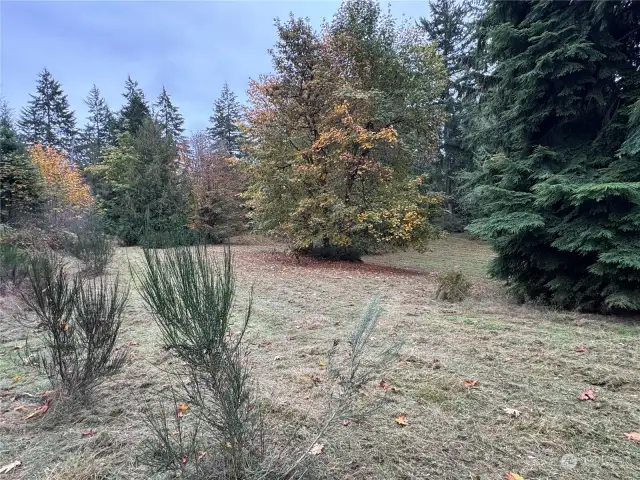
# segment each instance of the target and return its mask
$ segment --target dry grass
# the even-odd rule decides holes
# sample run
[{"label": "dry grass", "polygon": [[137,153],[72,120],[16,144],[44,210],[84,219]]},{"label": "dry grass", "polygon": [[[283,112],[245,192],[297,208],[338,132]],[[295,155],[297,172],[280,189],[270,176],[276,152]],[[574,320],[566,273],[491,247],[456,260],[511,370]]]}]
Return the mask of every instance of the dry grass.
[{"label": "dry grass", "polygon": [[[454,235],[425,254],[407,252],[366,259],[364,264],[300,262],[281,256],[274,245],[241,245],[234,247],[238,277],[240,310],[245,304],[250,286],[254,286],[254,313],[250,336],[254,372],[263,395],[270,398],[276,422],[303,421],[311,430],[325,406],[323,384],[311,380],[312,374],[323,378],[322,360],[333,338],[344,337],[374,295],[385,309],[374,344],[381,345],[403,338],[407,341],[396,364],[383,377],[400,392],[390,393],[384,407],[366,420],[338,427],[332,435],[321,440],[325,445],[315,477],[330,479],[498,479],[511,470],[529,479],[640,478],[640,446],[624,438],[624,433],[640,430],[640,349],[638,320],[555,312],[507,303],[497,285],[483,277],[489,252],[481,243]],[[13,346],[20,345],[27,331],[10,327],[9,309],[16,306],[4,298],[0,313],[0,466],[19,458],[24,465],[5,477],[30,479],[149,478],[148,472],[136,462],[137,447],[145,434],[141,412],[145,402],[168,388],[168,377],[164,371],[173,358],[159,346],[156,329],[135,293],[126,313],[122,344],[128,344],[134,355],[126,369],[102,389],[93,405],[67,412],[61,405],[39,421],[23,419],[39,401],[37,394],[47,388],[46,382],[10,361]],[[434,300],[435,274],[457,267],[475,281],[472,297],[455,306]],[[127,262],[140,257],[137,249],[120,249],[113,269],[127,270]],[[576,396],[590,386],[595,388],[597,401],[579,401]],[[393,419],[405,412],[409,425],[401,428]],[[520,410],[518,419],[505,414],[505,407]],[[463,380],[477,379],[476,387],[464,387]],[[587,346],[587,353],[575,352],[577,346]],[[95,435],[81,436],[88,429],[94,429]]]}]

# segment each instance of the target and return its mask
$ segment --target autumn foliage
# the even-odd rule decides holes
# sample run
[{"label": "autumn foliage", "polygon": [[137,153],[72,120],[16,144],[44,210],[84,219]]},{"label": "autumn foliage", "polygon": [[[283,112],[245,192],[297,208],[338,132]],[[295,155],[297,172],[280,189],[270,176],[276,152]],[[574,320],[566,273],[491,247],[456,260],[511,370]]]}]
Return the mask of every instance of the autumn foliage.
[{"label": "autumn foliage", "polygon": [[251,82],[248,94],[250,105],[246,113],[249,142],[247,152],[254,162],[250,169],[250,185],[247,194],[252,219],[257,229],[285,240],[297,251],[342,257],[358,256],[364,252],[412,246],[420,247],[438,232],[430,222],[439,213],[441,199],[422,190],[422,178],[411,175],[412,165],[437,145],[437,125],[442,113],[435,103],[443,85],[442,66],[433,48],[410,31],[396,28],[391,19],[381,15],[377,6],[370,2],[346,2],[330,25],[326,25],[320,35],[306,22],[292,17],[288,22],[278,24],[279,40],[272,53],[276,74]]},{"label": "autumn foliage", "polygon": [[28,149],[31,160],[38,168],[45,185],[45,194],[55,210],[59,212],[69,209],[77,211],[90,207],[94,202],[88,186],[85,182],[77,166],[67,158],[65,154],[51,147],[43,147],[39,143]]}]

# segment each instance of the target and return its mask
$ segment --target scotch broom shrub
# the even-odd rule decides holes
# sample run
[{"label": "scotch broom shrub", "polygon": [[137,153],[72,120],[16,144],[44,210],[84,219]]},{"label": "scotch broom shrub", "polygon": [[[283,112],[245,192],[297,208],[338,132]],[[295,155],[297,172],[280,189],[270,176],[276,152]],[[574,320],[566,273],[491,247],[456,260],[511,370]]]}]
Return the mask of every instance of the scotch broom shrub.
[{"label": "scotch broom shrub", "polygon": [[71,279],[67,276],[64,265],[53,256],[41,256],[29,260],[28,275],[32,295],[25,295],[26,302],[34,312],[44,333],[44,351],[36,355],[36,363],[42,372],[47,375],[54,388],[60,388],[62,392],[73,399],[85,400],[89,398],[94,389],[108,377],[118,372],[128,358],[125,351],[116,351],[115,347],[122,321],[122,316],[128,295],[128,290],[122,288],[117,278],[109,285],[105,279],[87,280],[77,275]]}]

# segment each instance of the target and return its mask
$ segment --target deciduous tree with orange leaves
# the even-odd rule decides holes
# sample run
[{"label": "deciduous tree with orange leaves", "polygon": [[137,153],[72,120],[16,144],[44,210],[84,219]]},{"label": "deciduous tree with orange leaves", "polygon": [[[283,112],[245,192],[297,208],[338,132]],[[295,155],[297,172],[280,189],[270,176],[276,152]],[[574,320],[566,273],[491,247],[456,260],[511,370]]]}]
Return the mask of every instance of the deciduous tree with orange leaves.
[{"label": "deciduous tree with orange leaves", "polygon": [[418,29],[396,26],[391,16],[382,14],[376,1],[358,0],[344,3],[332,21],[318,33],[304,20],[293,18],[277,24],[279,40],[272,52],[275,74],[252,82],[248,93],[250,105],[246,113],[249,140],[247,150],[253,162],[250,168],[250,185],[247,195],[253,221],[260,231],[285,239],[297,251],[351,259],[367,252],[412,246],[419,247],[439,233],[431,221],[441,212],[439,196],[421,191],[421,178],[410,175],[412,165],[437,147],[438,130],[445,116],[438,101],[446,82],[444,68],[434,46],[424,41]]},{"label": "deciduous tree with orange leaves", "polygon": [[65,154],[51,147],[44,147],[37,143],[28,149],[31,160],[38,168],[44,183],[44,196],[56,213],[71,212],[78,213],[90,207],[94,202],[88,186],[85,182],[79,169]]}]

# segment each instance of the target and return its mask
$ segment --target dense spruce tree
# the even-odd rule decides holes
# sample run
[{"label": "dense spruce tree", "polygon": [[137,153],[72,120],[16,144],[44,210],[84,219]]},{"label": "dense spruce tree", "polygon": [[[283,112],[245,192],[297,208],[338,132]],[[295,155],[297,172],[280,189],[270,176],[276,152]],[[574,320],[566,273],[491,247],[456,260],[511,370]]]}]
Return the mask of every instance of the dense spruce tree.
[{"label": "dense spruce tree", "polygon": [[222,151],[235,156],[241,156],[242,134],[238,124],[242,117],[241,107],[234,93],[225,81],[219,98],[215,101],[213,114],[210,118],[211,125],[207,130],[211,137]]},{"label": "dense spruce tree", "polygon": [[27,106],[23,108],[19,123],[19,127],[24,138],[29,144],[40,143],[47,146],[68,151],[72,150],[77,133],[75,115],[70,108],[67,97],[64,93],[60,83],[54,79],[51,73],[45,68],[38,75],[36,93],[32,94]]},{"label": "dense spruce tree", "polygon": [[33,212],[38,208],[40,202],[41,184],[37,169],[32,163],[19,137],[14,125],[12,110],[4,99],[0,99],[0,223],[12,223],[20,219],[21,214]]},{"label": "dense spruce tree", "polygon": [[164,136],[162,127],[149,117],[144,119],[135,136],[127,131],[119,135],[116,146],[109,148],[106,153],[104,162],[89,169],[92,175],[100,180],[102,186],[99,193],[101,205],[105,210],[107,226],[111,233],[120,237],[125,244],[134,245],[141,242],[145,233],[161,235],[169,235],[186,230],[190,211],[186,186],[177,168],[177,152],[175,143],[172,138]]},{"label": "dense spruce tree", "polygon": [[184,118],[179,112],[178,108],[173,104],[170,97],[163,86],[162,91],[159,96],[157,101],[154,105],[154,117],[157,123],[162,129],[163,136],[172,138],[177,141],[181,138],[184,131]]},{"label": "dense spruce tree", "polygon": [[113,121],[113,114],[109,108],[106,101],[101,95],[99,90],[94,84],[88,95],[84,100],[88,110],[87,121],[80,135],[80,144],[77,151],[77,163],[81,165],[87,165],[100,162],[107,148],[114,143],[111,125]]},{"label": "dense spruce tree", "polygon": [[146,118],[151,116],[151,112],[143,91],[139,86],[137,81],[132,80],[129,75],[125,84],[125,91],[123,94],[125,102],[119,113],[117,126],[119,132],[128,132],[135,135],[144,122]]},{"label": "dense spruce tree", "polygon": [[15,127],[14,122],[13,112],[7,101],[0,97],[0,154],[5,155],[20,150],[24,150],[24,146]]},{"label": "dense spruce tree", "polygon": [[445,193],[449,212],[461,213],[458,188],[458,175],[472,164],[472,154],[465,144],[463,128],[463,115],[468,114],[467,99],[473,91],[474,82],[471,72],[473,50],[472,45],[474,23],[472,14],[474,9],[468,0],[432,0],[429,4],[429,18],[421,18],[419,24],[426,33],[429,40],[437,43],[437,51],[443,58],[446,66],[449,82],[442,96],[442,101],[445,105],[448,116],[442,127],[441,146],[435,156],[435,162],[430,161],[422,167],[431,175],[433,187]]},{"label": "dense spruce tree", "polygon": [[474,201],[482,210],[484,217],[473,224],[471,230],[487,239],[498,254],[492,266],[493,274],[508,281],[522,296],[544,300],[561,307],[594,310],[640,310],[640,74],[640,3],[629,1],[556,2],[552,1],[509,2],[494,1],[490,4],[485,21],[487,56],[494,66],[485,100],[485,128],[476,136],[485,140],[485,148],[489,153],[475,177]]}]

